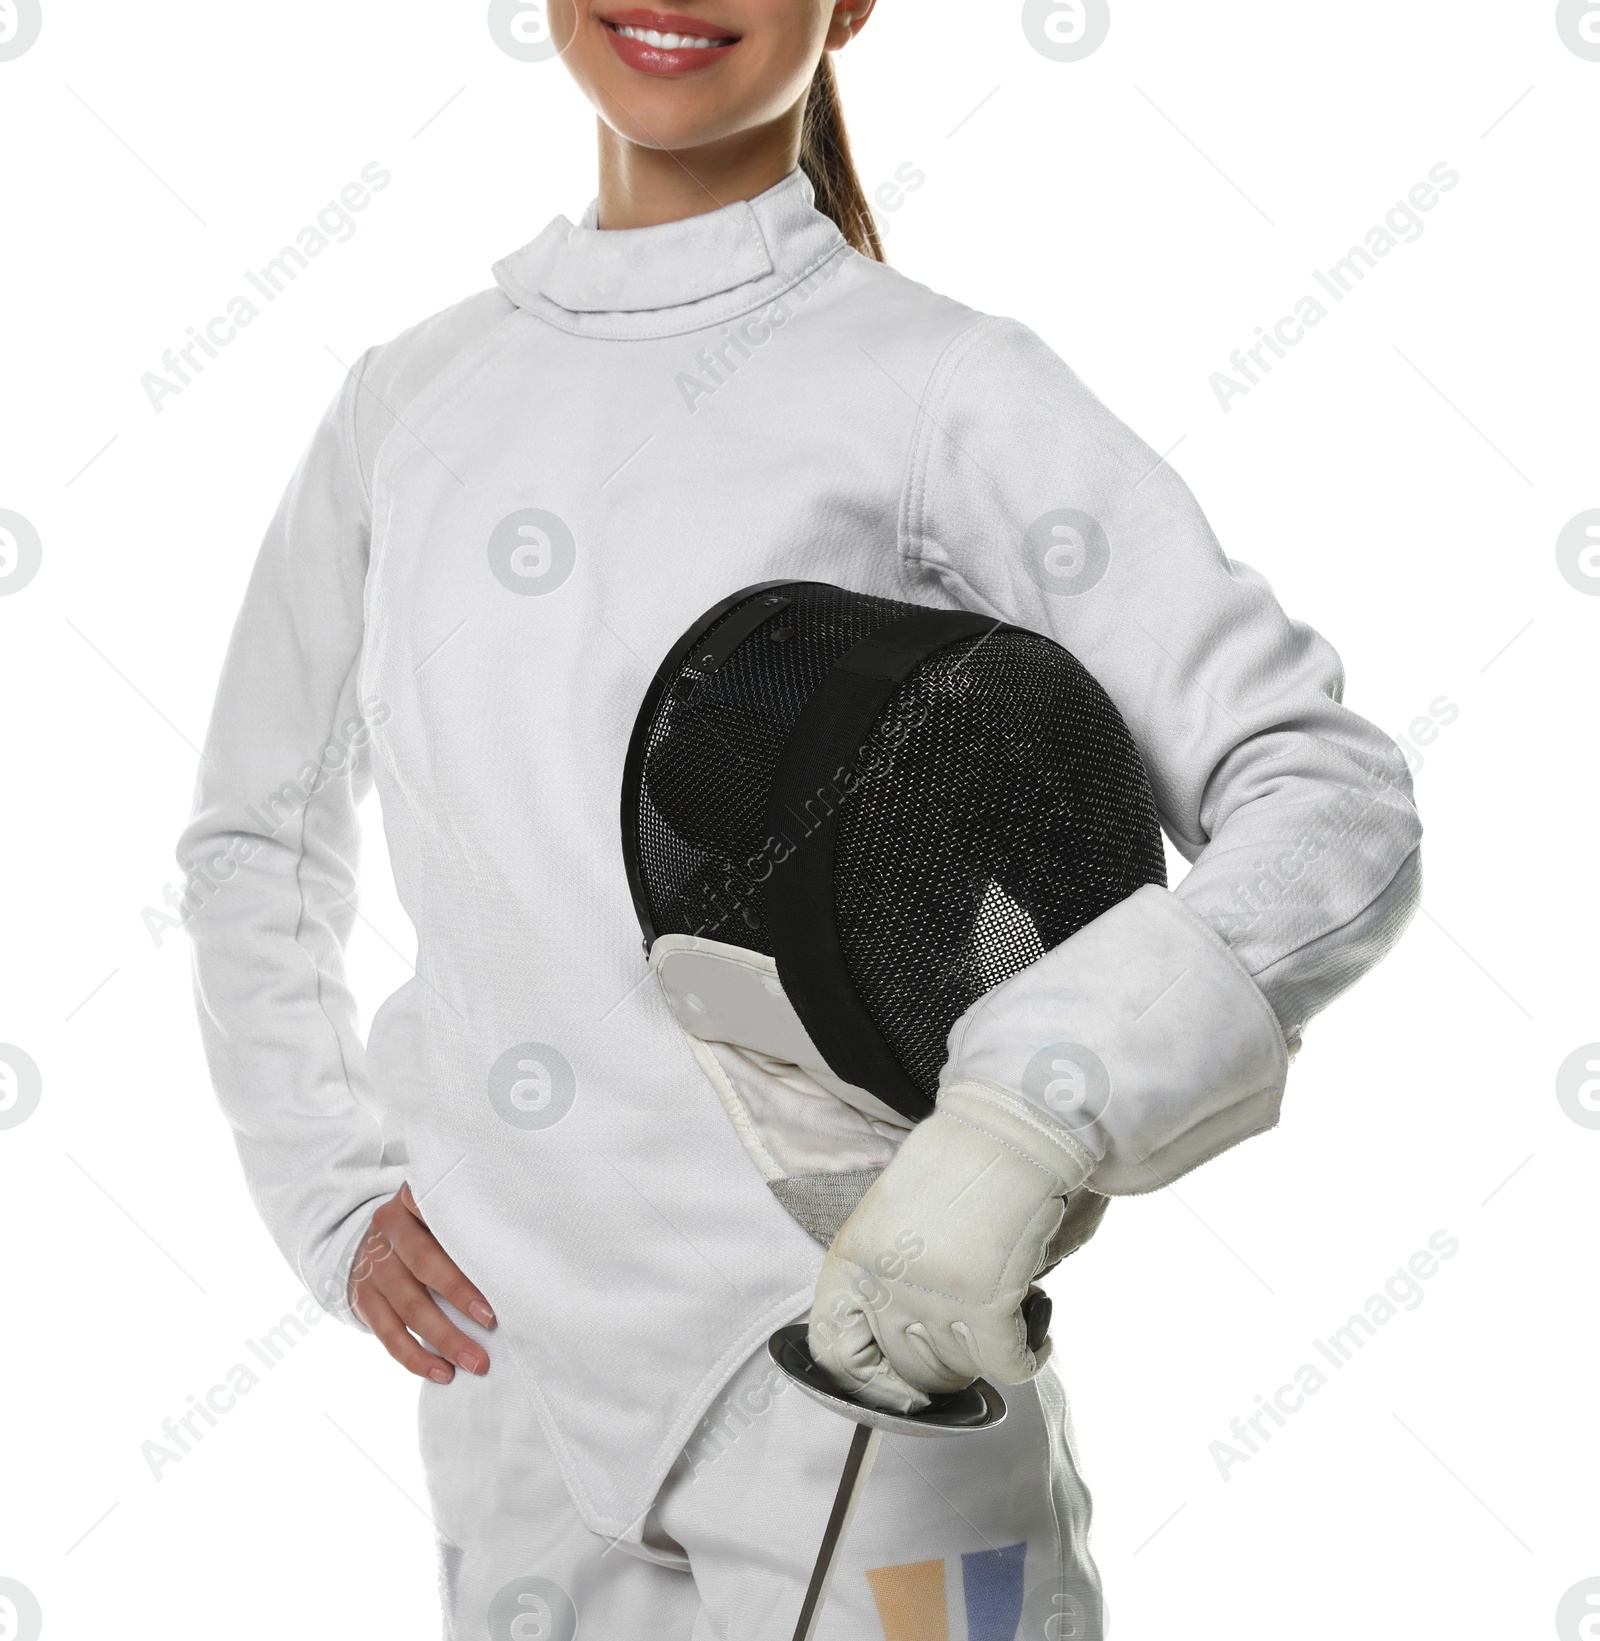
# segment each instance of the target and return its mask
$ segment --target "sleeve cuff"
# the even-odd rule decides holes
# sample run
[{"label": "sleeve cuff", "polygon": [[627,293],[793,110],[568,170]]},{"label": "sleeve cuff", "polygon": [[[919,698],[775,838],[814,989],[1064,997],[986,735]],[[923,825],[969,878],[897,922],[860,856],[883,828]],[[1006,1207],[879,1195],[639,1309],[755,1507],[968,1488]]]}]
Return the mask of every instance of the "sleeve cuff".
[{"label": "sleeve cuff", "polygon": [[304,1273],[307,1290],[326,1313],[362,1332],[370,1331],[349,1305],[349,1284],[353,1265],[376,1210],[397,1193],[405,1181],[404,1169],[393,1169],[393,1187],[381,1190],[352,1211],[326,1246],[337,1251],[331,1264],[319,1260],[320,1271]]},{"label": "sleeve cuff", "polygon": [[1068,1132],[1093,1160],[1092,1187],[1098,1194],[1125,1195],[1157,1190],[1233,1145],[1276,1124],[1290,1060],[1282,1032],[1266,998],[1223,940],[1174,894],[1149,884],[978,1001],[954,1026],[940,1087],[976,1081],[1018,1096]]}]

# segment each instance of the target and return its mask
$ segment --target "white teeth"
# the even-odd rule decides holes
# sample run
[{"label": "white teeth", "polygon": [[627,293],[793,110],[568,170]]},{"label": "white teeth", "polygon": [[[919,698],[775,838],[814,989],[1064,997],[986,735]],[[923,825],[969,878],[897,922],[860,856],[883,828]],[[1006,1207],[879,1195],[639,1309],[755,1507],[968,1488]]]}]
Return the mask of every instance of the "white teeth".
[{"label": "white teeth", "polygon": [[675,50],[680,49],[709,49],[720,43],[714,39],[667,33],[628,26],[618,26],[616,31],[623,37],[636,40],[659,49]]}]

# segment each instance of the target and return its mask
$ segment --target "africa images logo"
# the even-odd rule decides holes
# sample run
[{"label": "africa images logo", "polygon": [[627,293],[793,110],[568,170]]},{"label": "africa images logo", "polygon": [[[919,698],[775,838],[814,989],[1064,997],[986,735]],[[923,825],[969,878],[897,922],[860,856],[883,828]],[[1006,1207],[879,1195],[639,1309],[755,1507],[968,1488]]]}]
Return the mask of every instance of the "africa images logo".
[{"label": "africa images logo", "polygon": [[[1556,554],[1559,570],[1563,577],[1575,590],[1590,596],[1600,596],[1600,509],[1592,509],[1576,515],[1563,529],[1557,539]],[[0,515],[0,525],[4,520],[4,515]]]},{"label": "africa images logo", "polygon": [[[1576,1124],[1591,1129],[1600,1129],[1600,1043],[1589,1043],[1574,1050],[1563,1062],[1557,1073],[1556,1084],[1558,1102],[1565,1115]],[[1600,1641],[1600,1625],[1595,1640]]]},{"label": "africa images logo", "polygon": [[577,1609],[567,1592],[551,1580],[535,1576],[513,1580],[499,1591],[490,1605],[487,1624],[490,1641],[574,1641],[578,1627]]},{"label": "africa images logo", "polygon": [[42,1630],[42,1611],[36,1598],[26,1586],[10,1578],[0,1577],[0,1641],[38,1641]]},{"label": "africa images logo", "polygon": [[562,1053],[551,1045],[528,1041],[513,1047],[500,1056],[489,1073],[488,1092],[494,1109],[508,1125],[528,1130],[543,1130],[557,1125],[570,1111],[576,1099],[576,1076],[570,1063]]},{"label": "africa images logo", "polygon": [[[24,1050],[12,1044],[0,1044],[0,1130],[19,1127],[31,1117],[39,1105],[42,1093],[42,1077],[38,1066]],[[8,1641],[6,1633],[0,1629],[0,1641]]]},{"label": "africa images logo", "polygon": [[1037,585],[1050,597],[1077,597],[1093,589],[1108,571],[1111,555],[1110,543],[1101,524],[1089,514],[1075,509],[1061,508],[1042,514],[1026,531],[1024,563]]},{"label": "africa images logo", "polygon": [[1582,1581],[1567,1591],[1558,1606],[1556,1617],[1556,1630],[1558,1641],[1600,1641],[1600,1578],[1592,1577]]},{"label": "africa images logo", "polygon": [[491,0],[488,12],[488,25],[491,36],[502,51],[518,62],[544,62],[558,55],[560,48],[552,33],[544,0]]},{"label": "africa images logo", "polygon": [[1077,62],[1093,54],[1105,41],[1109,33],[1111,18],[1108,0],[1025,0],[1022,18],[1024,32],[1030,43],[1041,55],[1058,62]]},{"label": "africa images logo", "polygon": [[38,533],[26,518],[12,511],[0,509],[0,597],[12,595],[26,588],[38,573],[42,562],[42,544]]},{"label": "africa images logo", "polygon": [[541,596],[555,591],[568,579],[576,563],[577,549],[572,532],[558,516],[542,509],[526,508],[508,515],[493,530],[488,545],[488,562],[493,575],[507,590],[520,596]]},{"label": "africa images logo", "polygon": [[1589,61],[1600,62],[1600,0],[1559,0],[1556,17],[1557,30],[1564,44],[1576,55]]},{"label": "africa images logo", "polygon": [[1068,1131],[1077,1132],[1094,1125],[1104,1114],[1112,1099],[1111,1076],[1102,1059],[1084,1044],[1063,1041],[1039,1050],[1029,1061],[1022,1079],[1023,1092],[1031,1099],[1047,1108]]},{"label": "africa images logo", "polygon": [[[22,57],[35,43],[41,33],[43,17],[39,0],[0,0],[0,64]],[[0,1631],[0,1641],[8,1640]]]}]

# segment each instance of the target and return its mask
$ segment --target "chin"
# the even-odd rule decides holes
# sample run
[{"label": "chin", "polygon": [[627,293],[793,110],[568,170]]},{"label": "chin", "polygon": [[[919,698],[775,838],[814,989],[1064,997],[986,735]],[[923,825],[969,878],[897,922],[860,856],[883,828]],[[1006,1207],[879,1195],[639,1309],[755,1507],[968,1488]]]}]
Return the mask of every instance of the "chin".
[{"label": "chin", "polygon": [[680,82],[641,85],[636,78],[621,80],[609,75],[596,81],[604,121],[627,141],[642,147],[668,152],[685,151],[700,148],[763,126],[769,117],[762,113],[748,113],[710,87],[693,87]]},{"label": "chin", "polygon": [[666,152],[683,152],[707,146],[735,133],[743,127],[722,117],[699,120],[671,97],[657,100],[635,97],[625,104],[619,99],[606,98],[606,123],[629,143],[639,147]]}]

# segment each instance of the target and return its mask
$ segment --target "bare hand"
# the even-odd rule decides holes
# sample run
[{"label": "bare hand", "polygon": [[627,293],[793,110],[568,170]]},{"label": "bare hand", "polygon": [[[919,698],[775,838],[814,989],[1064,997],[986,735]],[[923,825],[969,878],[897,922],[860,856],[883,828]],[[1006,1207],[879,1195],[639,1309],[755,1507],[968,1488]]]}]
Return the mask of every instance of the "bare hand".
[{"label": "bare hand", "polygon": [[428,1229],[408,1184],[376,1211],[353,1263],[349,1286],[350,1306],[396,1360],[410,1372],[445,1385],[455,1377],[453,1363],[478,1376],[488,1372],[489,1359],[485,1351],[450,1321],[433,1299],[436,1293],[487,1328],[496,1324],[493,1310]]}]

